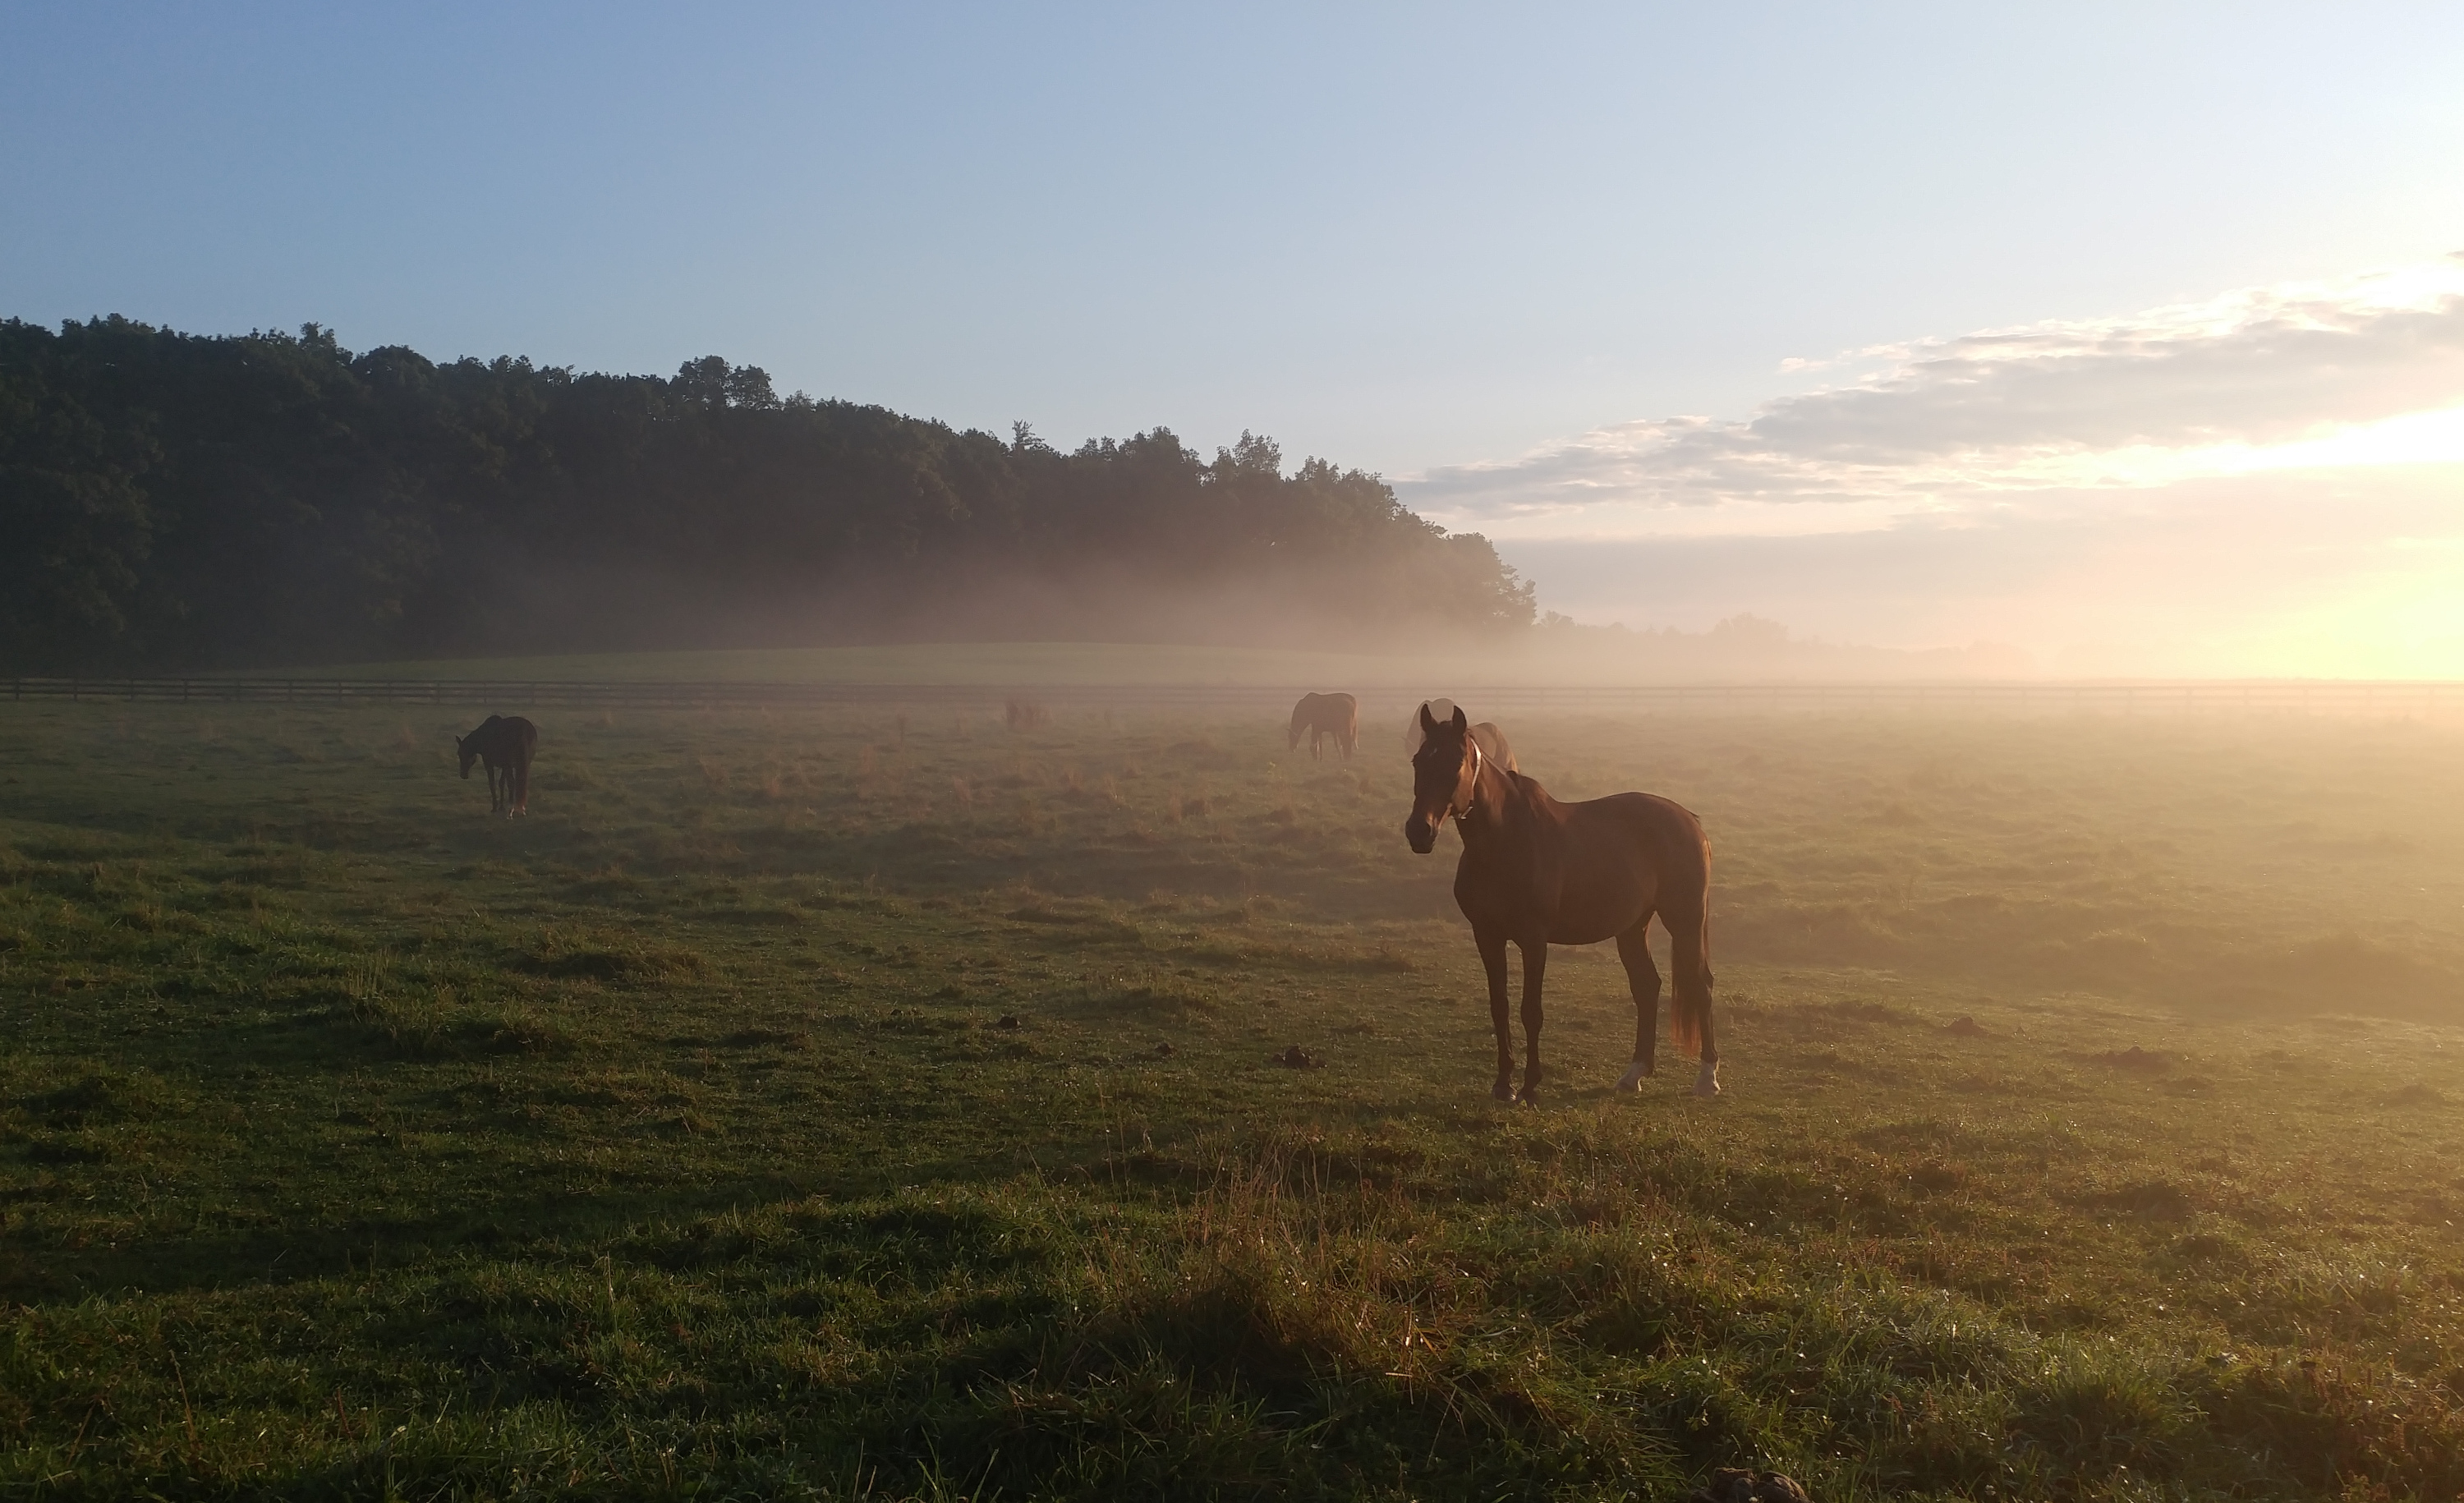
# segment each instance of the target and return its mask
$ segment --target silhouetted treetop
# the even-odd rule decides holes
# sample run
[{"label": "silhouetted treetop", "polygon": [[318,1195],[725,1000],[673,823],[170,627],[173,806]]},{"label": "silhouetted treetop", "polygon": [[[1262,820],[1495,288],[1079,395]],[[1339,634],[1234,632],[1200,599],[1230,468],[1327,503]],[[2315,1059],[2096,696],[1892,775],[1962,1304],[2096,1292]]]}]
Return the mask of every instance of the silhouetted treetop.
[{"label": "silhouetted treetop", "polygon": [[1249,432],[1208,463],[1165,427],[1060,451],[1019,423],[1007,440],[851,402],[778,395],[766,371],[712,356],[685,363],[671,379],[576,372],[512,358],[437,363],[399,345],[352,354],[324,327],[234,337],[192,337],[115,317],[46,327],[0,321],[0,659],[15,672],[296,662],[409,655],[952,636],[1366,642],[1406,631],[1492,632],[1529,625],[1530,592],[1479,535],[1450,535],[1404,508],[1380,477],[1312,457],[1288,474],[1273,441]]}]

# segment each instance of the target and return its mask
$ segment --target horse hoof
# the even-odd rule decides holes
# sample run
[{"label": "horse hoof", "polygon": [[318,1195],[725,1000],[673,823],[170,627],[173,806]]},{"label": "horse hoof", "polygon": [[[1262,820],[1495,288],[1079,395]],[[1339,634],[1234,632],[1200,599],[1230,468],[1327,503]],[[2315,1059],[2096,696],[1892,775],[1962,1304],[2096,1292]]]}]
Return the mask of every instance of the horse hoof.
[{"label": "horse hoof", "polygon": [[1492,1087],[1492,1098],[1502,1102],[1511,1102],[1516,1099],[1514,1092],[1510,1084],[1507,1082],[1500,1082]]},{"label": "horse hoof", "polygon": [[1700,1072],[1691,1094],[1700,1098],[1713,1098],[1723,1094],[1717,1078],[1716,1066],[1706,1066]]},{"label": "horse hoof", "polygon": [[1638,1092],[1640,1081],[1650,1075],[1652,1072],[1649,1067],[1638,1062],[1619,1079],[1616,1088],[1619,1093],[1632,1094]]}]

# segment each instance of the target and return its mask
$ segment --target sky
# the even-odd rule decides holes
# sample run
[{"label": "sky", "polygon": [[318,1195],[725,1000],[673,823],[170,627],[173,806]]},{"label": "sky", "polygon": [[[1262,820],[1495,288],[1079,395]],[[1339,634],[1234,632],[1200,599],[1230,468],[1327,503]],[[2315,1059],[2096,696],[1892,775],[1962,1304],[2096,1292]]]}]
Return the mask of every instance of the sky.
[{"label": "sky", "polygon": [[651,373],[715,352],[799,388],[1002,432],[1019,420],[1059,444],[1166,425],[1204,451],[1248,431],[1389,477],[1415,509],[1496,539],[1551,608],[1592,621],[1697,629],[1748,610],[1825,639],[1904,647],[2011,643],[2050,672],[2464,674],[2464,9],[2442,5],[1161,6],[44,5],[0,2],[0,313],[43,321],[113,313],[204,333],[325,323],[346,343]]}]

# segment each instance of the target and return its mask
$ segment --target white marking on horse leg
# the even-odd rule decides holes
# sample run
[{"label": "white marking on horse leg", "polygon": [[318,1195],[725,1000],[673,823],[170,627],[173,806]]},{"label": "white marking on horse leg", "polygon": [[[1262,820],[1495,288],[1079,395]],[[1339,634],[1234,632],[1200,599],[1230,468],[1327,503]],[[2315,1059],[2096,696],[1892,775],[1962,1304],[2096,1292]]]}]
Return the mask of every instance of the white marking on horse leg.
[{"label": "white marking on horse leg", "polygon": [[1717,1061],[1710,1061],[1703,1064],[1698,1073],[1698,1078],[1692,1090],[1694,1095],[1706,1098],[1718,1096],[1722,1092],[1717,1077]]},{"label": "white marking on horse leg", "polygon": [[1617,1083],[1617,1090],[1622,1093],[1634,1093],[1638,1091],[1640,1081],[1645,1077],[1646,1072],[1642,1061],[1635,1061]]}]

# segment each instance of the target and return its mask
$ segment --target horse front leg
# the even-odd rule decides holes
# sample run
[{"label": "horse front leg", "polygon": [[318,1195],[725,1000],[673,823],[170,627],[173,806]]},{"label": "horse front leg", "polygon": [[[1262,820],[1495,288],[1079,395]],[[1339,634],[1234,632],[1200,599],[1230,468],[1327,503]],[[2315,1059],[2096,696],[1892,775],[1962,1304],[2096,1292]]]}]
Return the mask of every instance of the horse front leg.
[{"label": "horse front leg", "polygon": [[1497,1054],[1497,1068],[1491,1094],[1496,1100],[1513,1100],[1513,1060],[1507,984],[1506,939],[1504,935],[1476,929],[1475,939],[1486,975]]},{"label": "horse front leg", "polygon": [[1627,973],[1636,1011],[1636,1038],[1631,1067],[1617,1084],[1617,1091],[1631,1093],[1637,1091],[1641,1080],[1656,1073],[1657,1019],[1662,980],[1648,946],[1648,913],[1629,930],[1617,938],[1617,952]]},{"label": "horse front leg", "polygon": [[1527,1054],[1523,1088],[1517,1099],[1525,1105],[1536,1105],[1538,1088],[1543,1076],[1540,1050],[1543,1018],[1541,998],[1549,947],[1545,939],[1526,939],[1519,941],[1523,956],[1523,997],[1521,1014],[1526,1039]]}]

